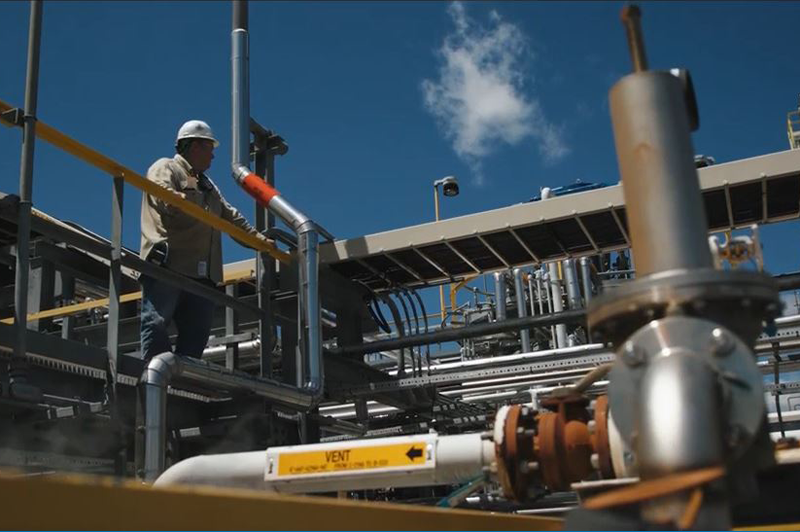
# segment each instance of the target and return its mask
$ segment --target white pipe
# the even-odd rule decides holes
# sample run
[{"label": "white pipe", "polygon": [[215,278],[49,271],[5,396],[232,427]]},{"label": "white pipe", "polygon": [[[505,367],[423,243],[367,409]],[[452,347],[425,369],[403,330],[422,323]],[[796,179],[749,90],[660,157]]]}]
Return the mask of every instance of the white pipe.
[{"label": "white pipe", "polygon": [[489,357],[478,359],[434,365],[430,366],[430,373],[438,373],[450,370],[500,365],[530,361],[546,358],[559,358],[565,355],[584,355],[605,352],[605,345],[600,343],[596,343],[563,348],[547,350],[493,357]]},{"label": "white pipe", "polygon": [[480,476],[494,463],[494,443],[490,440],[484,440],[479,433],[446,436],[427,434],[293,446],[275,447],[260,451],[192,457],[176,464],[161,475],[155,483],[156,487],[185,484],[239,487],[291,493],[305,493],[359,489],[370,489],[464,483]]}]

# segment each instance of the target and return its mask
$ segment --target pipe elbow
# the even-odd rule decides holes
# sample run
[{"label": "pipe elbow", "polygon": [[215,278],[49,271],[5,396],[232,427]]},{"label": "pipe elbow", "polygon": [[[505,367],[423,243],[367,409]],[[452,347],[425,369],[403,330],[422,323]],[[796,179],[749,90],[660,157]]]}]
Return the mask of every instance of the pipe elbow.
[{"label": "pipe elbow", "polygon": [[141,379],[142,384],[164,387],[168,385],[172,378],[180,373],[181,369],[181,362],[179,357],[171,352],[166,352],[155,356],[148,362]]},{"label": "pipe elbow", "polygon": [[252,173],[247,166],[237,162],[232,163],[232,175],[235,181],[241,185],[244,181],[247,176]]}]

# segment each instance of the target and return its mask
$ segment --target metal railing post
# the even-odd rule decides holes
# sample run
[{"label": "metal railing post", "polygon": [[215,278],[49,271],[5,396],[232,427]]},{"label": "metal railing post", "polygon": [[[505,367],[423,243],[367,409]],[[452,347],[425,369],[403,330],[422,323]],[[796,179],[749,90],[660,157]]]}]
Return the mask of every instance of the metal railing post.
[{"label": "metal railing post", "polygon": [[41,393],[27,382],[26,366],[27,344],[27,325],[30,233],[32,202],[32,186],[37,104],[42,13],[42,0],[31,1],[23,128],[23,138],[20,171],[20,195],[18,224],[15,283],[15,314],[16,342],[10,366],[10,390],[12,395],[21,399],[37,400]]},{"label": "metal railing post", "polygon": [[124,188],[124,179],[120,176],[113,177],[111,220],[111,244],[109,270],[109,297],[107,327],[107,354],[106,385],[112,424],[116,427],[119,438],[119,451],[115,458],[115,465],[116,473],[121,476],[125,474],[126,450],[125,439],[118,408],[117,395],[117,383],[119,352],[119,341],[120,299],[122,292],[121,262],[122,258],[122,224]]},{"label": "metal railing post", "polygon": [[[275,276],[275,261],[267,254],[257,252],[256,263],[256,286],[258,298],[258,305],[262,311],[259,321],[259,336],[261,340],[260,351],[260,376],[267,378],[272,378],[272,366],[271,355],[273,342],[272,325],[272,307],[270,294]],[[270,151],[267,140],[267,136],[263,134],[255,134],[256,153],[255,160],[255,173],[263,178],[271,186],[275,185],[274,168],[274,155]],[[254,201],[256,210],[255,217],[256,229],[263,234],[275,226],[275,216],[259,203]]]}]

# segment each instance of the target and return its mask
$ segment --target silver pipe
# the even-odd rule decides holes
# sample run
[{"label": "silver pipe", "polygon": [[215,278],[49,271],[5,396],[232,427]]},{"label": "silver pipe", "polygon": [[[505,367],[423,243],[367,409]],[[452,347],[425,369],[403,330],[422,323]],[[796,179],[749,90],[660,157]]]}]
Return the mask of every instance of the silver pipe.
[{"label": "silver pipe", "polygon": [[535,272],[535,277],[537,297],[540,315],[544,314],[544,296],[545,294],[542,288],[542,278],[544,274],[540,269]]},{"label": "silver pipe", "polygon": [[633,252],[636,258],[636,269],[639,276],[676,269],[712,268],[713,264],[707,240],[708,227],[696,169],[684,90],[680,80],[669,72],[646,71],[632,74],[623,78],[612,87],[610,94],[611,115]]},{"label": "silver pipe", "polygon": [[[641,380],[637,417],[638,421],[635,444],[639,470],[643,478],[656,478],[667,475],[715,466],[724,465],[723,418],[720,414],[724,409],[719,391],[718,377],[701,354],[666,348],[666,352],[671,352],[670,356],[659,356],[650,364]],[[642,506],[642,514],[645,519],[657,522],[666,522],[683,513],[688,497],[686,493],[652,500]]]},{"label": "silver pipe", "polygon": [[[257,339],[237,343],[240,356],[246,356],[260,351],[261,342],[260,338],[255,338]],[[212,358],[220,356],[224,356],[228,348],[229,347],[223,344],[207,348],[203,351],[202,358],[205,359]]]},{"label": "silver pipe", "polygon": [[578,309],[583,307],[581,297],[576,267],[575,259],[567,259],[562,262],[562,267],[564,274],[566,285],[569,308],[572,309]]},{"label": "silver pipe", "polygon": [[[526,317],[527,314],[526,309],[525,292],[522,279],[523,271],[519,268],[514,268],[513,272],[515,284],[518,318]],[[520,329],[521,351],[524,352],[530,352],[531,348],[530,331],[524,328]]]},{"label": "silver pipe", "polygon": [[27,351],[27,329],[29,266],[29,250],[32,204],[32,187],[39,74],[42,17],[42,0],[32,0],[30,8],[29,34],[23,124],[23,138],[20,169],[20,193],[16,261],[15,286],[15,344],[10,369],[10,385],[12,395],[35,400],[38,393],[28,385],[24,370]]},{"label": "silver pipe", "polygon": [[166,434],[166,416],[167,388],[175,372],[177,357],[172,352],[154,356],[148,364],[141,380],[145,396],[145,437],[144,478],[145,482],[153,482],[161,474],[165,466]]},{"label": "silver pipe", "polygon": [[591,271],[591,263],[589,257],[582,257],[580,260],[580,269],[585,301],[587,307],[593,296],[592,290]]},{"label": "silver pipe", "polygon": [[583,356],[604,353],[608,352],[604,344],[596,343],[576,346],[524,353],[491,357],[448,363],[444,363],[431,366],[430,373],[435,374],[458,370],[466,368],[474,368],[498,366],[532,361],[536,361],[542,359],[557,359],[566,358],[570,356]]},{"label": "silver pipe", "polygon": [[[322,363],[321,312],[319,296],[319,278],[318,235],[314,223],[282,197],[269,185],[251,175],[249,167],[250,134],[248,40],[246,0],[237,0],[234,4],[234,27],[232,33],[232,85],[233,147],[232,171],[234,179],[262,204],[292,227],[298,235],[297,262],[299,273],[298,330],[301,358],[298,362],[298,388],[292,388],[280,383],[265,381],[271,385],[281,384],[275,397],[276,402],[287,401],[290,406],[308,408],[314,407],[321,397],[323,384]],[[283,396],[288,393],[288,399]]]},{"label": "silver pipe", "polygon": [[306,382],[302,384],[304,389],[309,391],[319,398],[322,394],[323,386],[321,309],[319,297],[319,257],[318,253],[319,245],[317,232],[311,229],[298,233],[299,303],[299,310],[301,318],[299,337],[307,366]]},{"label": "silver pipe", "polygon": [[[249,167],[250,157],[250,131],[249,124],[250,120],[249,97],[249,36],[246,28],[235,27],[231,33],[232,49],[231,59],[232,67],[232,159],[234,166],[241,165]],[[234,10],[236,11],[239,0],[234,3]],[[234,20],[234,24],[242,22]]]},{"label": "silver pipe", "polygon": [[309,410],[317,404],[321,397],[321,393],[310,385],[302,389],[275,381],[254,376],[239,370],[229,370],[223,366],[188,357],[182,357],[170,352],[154,356],[148,364],[141,379],[144,388],[146,413],[145,430],[145,481],[154,481],[163,470],[166,444],[166,406],[168,385],[178,382],[191,383],[229,392],[240,391],[248,391],[265,398],[277,405],[294,410]]},{"label": "silver pipe", "polygon": [[494,275],[495,292],[496,306],[496,321],[502,321],[506,319],[506,286],[504,274],[503,272],[495,272]]},{"label": "silver pipe", "polygon": [[[556,262],[552,262],[548,264],[551,287],[551,296],[552,312],[561,312],[563,308],[562,290]],[[566,324],[558,324],[555,326],[556,338],[556,348],[562,348],[567,346]]]},{"label": "silver pipe", "polygon": [[531,317],[536,315],[536,310],[535,299],[536,295],[534,291],[533,281],[533,277],[529,274],[527,277],[527,286],[529,295],[530,313]]}]

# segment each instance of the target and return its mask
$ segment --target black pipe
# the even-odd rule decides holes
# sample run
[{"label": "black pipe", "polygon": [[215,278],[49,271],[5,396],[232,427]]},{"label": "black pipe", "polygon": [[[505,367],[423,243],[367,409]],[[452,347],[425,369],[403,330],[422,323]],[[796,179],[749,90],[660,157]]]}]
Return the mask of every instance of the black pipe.
[{"label": "black pipe", "polygon": [[778,286],[778,291],[786,291],[791,290],[800,289],[800,272],[794,272],[790,273],[782,274],[774,276],[774,278]]},{"label": "black pipe", "polygon": [[233,0],[233,30],[240,29],[248,30],[248,0]]},{"label": "black pipe", "polygon": [[[398,333],[399,339],[407,338],[405,335],[404,325],[397,307],[388,294],[382,293],[377,295],[387,306],[390,310]],[[398,360],[398,376],[403,376],[405,373],[405,350],[401,347]],[[373,351],[365,351],[368,352],[375,352]]]},{"label": "black pipe", "polygon": [[408,347],[459,340],[518,330],[525,328],[549,326],[554,324],[569,323],[579,323],[585,325],[586,313],[585,309],[578,309],[549,314],[508,319],[502,321],[456,328],[443,329],[420,335],[398,338],[336,348],[329,351],[338,355],[361,355],[374,352],[393,350]]},{"label": "black pipe", "polygon": [[27,324],[29,272],[29,254],[32,202],[32,183],[38,91],[42,14],[42,0],[32,0],[30,10],[29,35],[23,123],[23,138],[20,171],[20,191],[15,280],[15,313],[16,341],[10,367],[10,384],[11,394],[21,399],[37,401],[41,392],[27,384],[26,359]]}]

